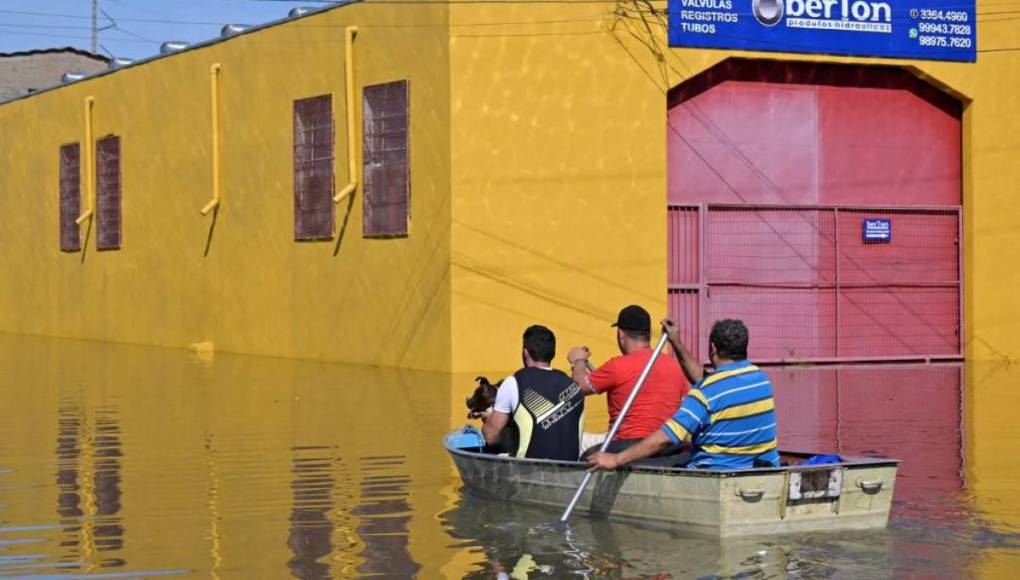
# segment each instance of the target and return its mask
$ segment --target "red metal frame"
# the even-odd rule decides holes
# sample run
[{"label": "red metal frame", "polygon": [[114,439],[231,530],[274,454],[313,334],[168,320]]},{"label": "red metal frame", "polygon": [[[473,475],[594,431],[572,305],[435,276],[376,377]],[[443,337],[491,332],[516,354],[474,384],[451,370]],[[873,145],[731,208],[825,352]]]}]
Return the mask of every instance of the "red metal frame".
[{"label": "red metal frame", "polygon": [[964,225],[962,207],[958,213],[957,243],[958,247],[958,278],[960,286],[959,289],[959,313],[958,328],[961,360],[965,355],[966,342],[965,327],[965,318],[964,271]]},{"label": "red metal frame", "polygon": [[834,302],[835,316],[835,353],[838,359],[841,352],[840,330],[842,325],[840,301],[842,286],[841,288],[842,281],[840,273],[840,262],[839,258],[840,246],[840,236],[838,235],[839,215],[840,208],[836,207],[833,211],[833,231],[837,233],[834,238],[833,248],[834,256],[834,280],[836,297]]},{"label": "red metal frame", "polygon": [[704,242],[706,231],[707,204],[702,203],[698,208],[699,226],[698,248],[699,254],[699,295],[698,299],[699,309],[699,344],[694,356],[699,356],[703,361],[708,362],[709,356],[708,338],[709,334],[708,300],[710,291],[707,284],[707,274],[706,269],[707,265],[706,246]]},{"label": "red metal frame", "polygon": [[[834,356],[781,358],[756,357],[756,362],[763,364],[785,364],[799,362],[815,364],[917,362],[962,361],[965,352],[964,335],[963,238],[962,206],[850,206],[779,204],[750,205],[742,204],[669,204],[668,211],[696,211],[698,226],[696,240],[698,256],[698,283],[675,284],[670,280],[667,293],[697,291],[698,322],[697,343],[691,348],[703,361],[707,359],[707,340],[711,324],[709,317],[712,287],[731,287],[829,289],[834,290],[835,326]],[[717,209],[818,211],[831,212],[834,236],[832,243],[835,273],[833,282],[821,280],[813,283],[783,282],[712,282],[708,279],[706,241],[708,234],[707,221],[709,212]],[[919,281],[907,283],[876,281],[843,281],[840,269],[841,256],[854,260],[849,254],[840,254],[839,216],[841,212],[870,211],[897,214],[922,214],[931,212],[943,215],[955,212],[957,225],[957,273],[955,281]],[[841,330],[843,322],[840,304],[844,298],[842,290],[854,288],[955,288],[958,300],[956,353],[899,354],[890,356],[847,355],[844,351]],[[902,299],[896,299],[904,304],[913,316],[920,318]],[[682,249],[672,247],[670,252]]]}]

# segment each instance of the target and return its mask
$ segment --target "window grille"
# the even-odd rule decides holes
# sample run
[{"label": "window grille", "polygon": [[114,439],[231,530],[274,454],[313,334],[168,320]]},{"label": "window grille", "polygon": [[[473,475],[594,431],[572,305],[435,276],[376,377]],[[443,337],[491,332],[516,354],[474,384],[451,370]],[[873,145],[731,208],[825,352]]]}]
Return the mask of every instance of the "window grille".
[{"label": "window grille", "polygon": [[295,240],[330,239],[334,229],[334,206],[332,199],[334,188],[333,152],[334,148],[334,131],[331,94],[294,101],[294,168]]},{"label": "window grille", "polygon": [[81,251],[80,229],[76,221],[81,211],[80,186],[80,145],[76,143],[63,145],[60,149],[60,176],[59,184],[60,206],[60,251],[72,252]]},{"label": "window grille", "polygon": [[97,249],[102,250],[121,248],[121,232],[122,228],[121,207],[120,136],[110,135],[96,142],[96,203],[97,225]]},{"label": "window grille", "polygon": [[364,197],[363,236],[370,237],[407,236],[408,230],[410,187],[409,164],[409,111],[408,82],[404,80],[365,87],[363,103],[364,147],[363,184]]}]

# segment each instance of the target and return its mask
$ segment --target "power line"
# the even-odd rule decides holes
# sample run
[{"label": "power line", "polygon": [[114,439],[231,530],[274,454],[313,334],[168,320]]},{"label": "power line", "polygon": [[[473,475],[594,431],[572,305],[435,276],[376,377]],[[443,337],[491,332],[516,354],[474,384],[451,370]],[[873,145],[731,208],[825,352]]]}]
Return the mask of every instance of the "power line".
[{"label": "power line", "polygon": [[[620,0],[391,0],[379,1],[364,0],[357,2],[341,2],[334,5],[341,6],[355,3],[366,6],[419,5],[454,5],[475,4],[498,5],[542,5],[549,4],[578,6],[588,4],[618,4]],[[203,25],[220,26],[228,22],[222,21],[182,20],[168,19],[136,18],[124,17],[118,19],[125,22],[157,24]],[[73,14],[40,12],[0,9],[0,13],[8,14],[57,18],[82,19],[90,19],[90,17]],[[976,12],[978,16],[1020,14],[1020,10]],[[639,10],[634,12],[666,15],[666,10],[651,7],[647,10]],[[892,20],[917,20],[907,16],[894,16]],[[288,2],[293,0],[246,0],[250,1],[269,1]],[[739,13],[749,17],[751,12]],[[963,9],[970,5],[958,5]]]},{"label": "power line", "polygon": [[92,26],[72,25],[61,25],[39,24],[6,23],[0,22],[0,26],[11,28],[43,29],[56,29],[79,30],[90,30]]},{"label": "power line", "polygon": [[160,41],[156,40],[143,36],[118,26],[113,29],[139,40],[149,43],[156,44],[160,44]]},{"label": "power line", "polygon": [[[29,32],[14,30],[0,30],[4,35],[25,36],[55,38],[66,40],[79,40],[86,41],[90,40],[90,36],[86,35],[79,36],[38,32]],[[118,39],[118,42],[140,43],[144,41],[138,40]]]},{"label": "power line", "polygon": [[[505,22],[492,21],[475,23],[451,24],[418,24],[364,25],[365,28],[466,28],[471,27],[551,24],[600,21],[612,16],[612,12],[603,17]],[[594,3],[605,4],[619,4],[618,0],[457,0],[458,3],[500,5],[563,4],[581,5]],[[196,21],[152,18],[118,18],[124,22],[161,24],[221,26],[224,22],[214,21]],[[0,13],[8,14],[85,20],[91,17],[71,14],[0,9]],[[358,4],[370,6],[381,6],[397,4],[453,4],[453,0],[387,0],[381,3],[364,0]],[[647,8],[625,11],[629,14],[652,14],[655,18],[652,23],[666,28],[665,19],[667,11],[654,7],[651,3],[644,3]],[[160,42],[122,28],[111,16],[99,10],[112,23],[104,28],[97,28],[96,32],[112,28],[143,42],[156,44]],[[89,26],[13,24],[0,24],[6,28],[48,28],[85,29]],[[549,36],[577,34],[581,31],[566,32],[530,32],[494,34],[490,36]],[[1009,52],[1020,50],[1018,47],[1000,47],[976,50],[980,53]],[[342,28],[338,25],[301,23],[296,26],[311,28]],[[1007,11],[978,12],[982,15],[999,15],[1020,14],[1020,11]],[[7,34],[58,37],[52,34],[8,31]],[[1019,19],[1009,16],[1005,18],[989,19],[988,22]],[[790,47],[788,43],[773,42],[777,48]],[[244,0],[253,1],[289,2],[298,0]],[[474,35],[457,34],[456,36],[487,36],[482,34]],[[595,31],[582,31],[586,34],[595,34]],[[85,39],[80,37],[66,36],[65,38]],[[351,2],[340,2],[335,5],[349,4]],[[818,47],[805,46],[801,48],[809,49]],[[323,4],[327,4],[327,0],[319,0]]]},{"label": "power line", "polygon": [[[617,4],[620,0],[386,0],[380,1],[362,0],[351,2],[342,2],[335,5],[336,7],[351,5],[382,7],[397,5],[456,5],[477,4],[514,6],[519,5],[569,5],[582,6],[588,4]],[[142,23],[171,24],[202,25],[214,25],[218,26],[228,23],[223,21],[198,21],[165,19],[128,18],[123,16],[120,21]],[[91,17],[76,14],[39,12],[4,9],[0,9],[0,13],[33,16],[65,18],[86,20]],[[329,7],[324,7],[320,11],[326,11]]]}]

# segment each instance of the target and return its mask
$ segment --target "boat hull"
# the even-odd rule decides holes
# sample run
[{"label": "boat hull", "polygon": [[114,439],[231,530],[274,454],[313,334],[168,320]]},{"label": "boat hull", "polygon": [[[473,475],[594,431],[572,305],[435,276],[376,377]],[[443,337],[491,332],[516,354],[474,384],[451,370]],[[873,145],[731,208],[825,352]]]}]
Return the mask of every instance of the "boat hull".
[{"label": "boat hull", "polygon": [[[591,517],[606,517],[667,525],[702,535],[722,537],[780,533],[881,528],[887,525],[898,464],[894,459],[846,458],[840,464],[726,471],[682,469],[633,468],[595,474],[575,510]],[[563,510],[584,477],[586,467],[582,463],[523,459],[489,455],[446,446],[467,490],[474,494]],[[787,454],[786,457],[804,457],[808,454]]]}]

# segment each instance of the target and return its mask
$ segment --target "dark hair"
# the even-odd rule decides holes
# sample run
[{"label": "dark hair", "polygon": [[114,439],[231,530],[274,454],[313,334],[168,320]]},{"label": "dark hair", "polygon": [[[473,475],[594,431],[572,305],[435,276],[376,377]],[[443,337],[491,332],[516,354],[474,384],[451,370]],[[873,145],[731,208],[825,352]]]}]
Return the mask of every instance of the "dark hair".
[{"label": "dark hair", "polygon": [[710,333],[710,343],[715,346],[718,356],[725,359],[734,360],[746,360],[749,340],[749,334],[747,328],[741,320],[731,319],[724,319],[714,323]]},{"label": "dark hair", "polygon": [[634,330],[620,329],[621,332],[626,336],[634,340],[639,340],[650,341],[651,337],[650,331],[638,330]]},{"label": "dark hair", "polygon": [[526,329],[523,335],[523,346],[531,358],[536,362],[543,362],[548,363],[552,361],[555,356],[556,341],[555,336],[551,330],[541,325],[532,325]]}]

